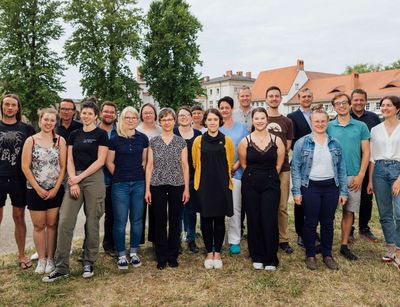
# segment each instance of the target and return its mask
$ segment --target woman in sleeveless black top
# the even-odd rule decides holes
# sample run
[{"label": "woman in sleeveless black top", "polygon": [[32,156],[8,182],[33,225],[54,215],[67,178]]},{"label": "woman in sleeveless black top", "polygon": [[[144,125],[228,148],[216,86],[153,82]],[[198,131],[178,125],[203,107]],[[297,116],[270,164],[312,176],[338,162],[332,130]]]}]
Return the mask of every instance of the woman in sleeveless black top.
[{"label": "woman in sleeveless black top", "polygon": [[253,268],[258,269],[275,270],[279,262],[277,255],[279,241],[278,222],[278,213],[280,194],[280,186],[279,173],[284,159],[285,149],[282,140],[270,134],[266,129],[268,121],[268,116],[266,110],[260,107],[253,110],[252,115],[254,130],[251,134],[240,142],[238,149],[240,163],[244,170],[242,181],[242,196],[244,208],[247,216],[248,232],[248,247],[253,263]]}]

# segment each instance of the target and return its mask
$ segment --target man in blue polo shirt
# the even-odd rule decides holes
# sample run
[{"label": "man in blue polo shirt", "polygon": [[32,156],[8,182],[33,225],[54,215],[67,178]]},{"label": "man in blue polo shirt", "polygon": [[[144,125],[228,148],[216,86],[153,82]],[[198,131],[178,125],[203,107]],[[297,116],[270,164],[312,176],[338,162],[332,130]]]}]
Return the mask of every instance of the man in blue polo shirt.
[{"label": "man in blue polo shirt", "polygon": [[359,211],[360,204],[361,190],[362,183],[365,176],[369,161],[370,156],[369,137],[369,132],[368,128],[363,122],[353,119],[350,114],[350,104],[351,100],[349,96],[343,93],[337,93],[331,102],[337,114],[337,118],[329,123],[327,131],[328,135],[335,137],[340,143],[343,149],[347,172],[349,191],[349,196],[346,204],[343,208],[343,213],[341,225],[342,231],[340,252],[347,260],[356,260],[359,258],[352,253],[348,247],[348,241],[353,221],[354,213]]}]

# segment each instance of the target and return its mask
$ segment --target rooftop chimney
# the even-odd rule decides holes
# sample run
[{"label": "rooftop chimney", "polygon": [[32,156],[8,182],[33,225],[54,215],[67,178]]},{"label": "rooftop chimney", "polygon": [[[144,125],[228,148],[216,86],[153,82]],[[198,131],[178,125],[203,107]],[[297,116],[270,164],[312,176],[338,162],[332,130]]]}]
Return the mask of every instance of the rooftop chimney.
[{"label": "rooftop chimney", "polygon": [[210,79],[210,77],[209,76],[205,76],[203,79],[204,82],[208,82]]},{"label": "rooftop chimney", "polygon": [[298,71],[303,70],[304,70],[304,61],[302,59],[298,59],[297,62],[297,69]]},{"label": "rooftop chimney", "polygon": [[243,71],[237,71],[237,76],[243,76]]},{"label": "rooftop chimney", "polygon": [[251,79],[251,72],[246,72],[246,78]]},{"label": "rooftop chimney", "polygon": [[359,87],[359,74],[357,72],[353,72],[351,75],[351,89],[353,90]]},{"label": "rooftop chimney", "polygon": [[228,70],[227,72],[226,70],[226,76],[228,77],[232,77],[232,70]]}]

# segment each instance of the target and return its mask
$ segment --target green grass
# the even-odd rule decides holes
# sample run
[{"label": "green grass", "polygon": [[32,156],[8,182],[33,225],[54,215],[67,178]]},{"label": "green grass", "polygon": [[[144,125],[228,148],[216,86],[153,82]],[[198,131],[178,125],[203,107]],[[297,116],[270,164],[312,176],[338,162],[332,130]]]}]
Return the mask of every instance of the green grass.
[{"label": "green grass", "polygon": [[[21,271],[16,264],[16,253],[0,257],[0,306],[188,306],[316,306],[400,306],[399,284],[400,274],[394,266],[381,263],[380,259],[384,252],[383,237],[374,206],[371,228],[380,239],[379,243],[371,243],[358,240],[350,247],[361,259],[353,263],[344,259],[339,255],[340,219],[341,210],[338,210],[335,224],[334,255],[340,266],[340,270],[335,272],[328,270],[323,264],[320,256],[317,257],[318,271],[307,271],[304,262],[304,251],[295,244],[293,221],[289,223],[291,242],[295,249],[294,253],[289,255],[279,252],[280,265],[277,272],[253,271],[248,254],[246,241],[242,241],[242,254],[230,257],[225,247],[223,254],[224,268],[220,270],[205,270],[203,267],[204,253],[190,254],[186,249],[179,259],[180,265],[178,269],[157,270],[150,245],[146,245],[139,251],[143,264],[140,268],[131,268],[126,272],[119,272],[114,259],[102,253],[95,267],[95,277],[85,281],[81,276],[81,265],[77,260],[82,241],[74,242],[74,251],[71,257],[71,274],[69,278],[49,284],[42,283],[39,276],[35,275],[34,270]],[[292,217],[293,206],[289,205],[289,212]],[[200,237],[197,244],[204,246]]]}]

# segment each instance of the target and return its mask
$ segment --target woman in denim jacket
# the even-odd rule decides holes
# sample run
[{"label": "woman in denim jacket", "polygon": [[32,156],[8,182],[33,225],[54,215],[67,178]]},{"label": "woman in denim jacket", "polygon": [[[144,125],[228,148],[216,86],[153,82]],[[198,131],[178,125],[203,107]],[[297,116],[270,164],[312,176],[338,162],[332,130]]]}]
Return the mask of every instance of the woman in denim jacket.
[{"label": "woman in denim jacket", "polygon": [[316,232],[316,228],[319,221],[321,225],[321,244],[323,261],[329,269],[338,270],[338,265],[332,257],[333,227],[333,222],[336,208],[338,203],[344,205],[347,199],[348,194],[346,168],[341,146],[337,140],[327,135],[326,132],[329,116],[320,104],[312,110],[311,119],[312,133],[305,136],[296,142],[293,151],[293,158],[291,164],[292,186],[292,191],[295,203],[304,207],[305,222],[304,227],[304,240],[306,251],[305,263],[309,269],[314,270],[317,268],[315,256],[316,252],[315,248]]}]

